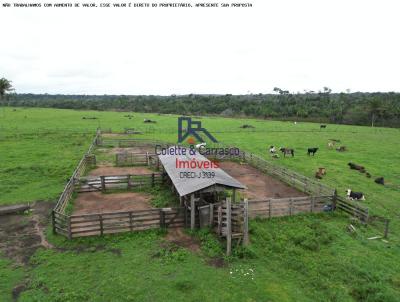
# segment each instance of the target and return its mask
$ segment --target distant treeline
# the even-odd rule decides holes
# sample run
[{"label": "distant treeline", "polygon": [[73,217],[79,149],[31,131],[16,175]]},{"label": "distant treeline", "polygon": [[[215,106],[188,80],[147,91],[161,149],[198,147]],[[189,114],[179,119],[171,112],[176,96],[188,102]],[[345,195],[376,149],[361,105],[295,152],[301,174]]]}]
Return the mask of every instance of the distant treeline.
[{"label": "distant treeline", "polygon": [[393,127],[400,127],[400,93],[333,93],[327,88],[319,92],[309,92],[293,94],[275,87],[276,94],[238,95],[191,95],[151,96],[105,95],[60,95],[38,94],[16,94],[9,96],[8,104],[12,106],[41,107],[96,110],[112,110],[190,115],[214,115],[242,117],[255,117],[259,118],[333,123]]}]

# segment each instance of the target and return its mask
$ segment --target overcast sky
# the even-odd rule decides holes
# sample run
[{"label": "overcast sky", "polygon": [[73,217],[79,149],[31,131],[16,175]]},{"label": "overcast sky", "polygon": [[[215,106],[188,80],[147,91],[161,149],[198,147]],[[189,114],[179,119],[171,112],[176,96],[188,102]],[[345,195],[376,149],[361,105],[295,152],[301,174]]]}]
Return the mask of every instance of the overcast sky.
[{"label": "overcast sky", "polygon": [[223,94],[270,93],[275,86],[293,91],[318,90],[327,85],[335,91],[400,91],[400,17],[400,2],[383,0],[249,0],[254,8],[187,9],[183,8],[101,9],[52,9],[0,8],[1,41],[0,45],[0,77],[11,79],[18,93],[119,94],[157,94],[218,93]]}]

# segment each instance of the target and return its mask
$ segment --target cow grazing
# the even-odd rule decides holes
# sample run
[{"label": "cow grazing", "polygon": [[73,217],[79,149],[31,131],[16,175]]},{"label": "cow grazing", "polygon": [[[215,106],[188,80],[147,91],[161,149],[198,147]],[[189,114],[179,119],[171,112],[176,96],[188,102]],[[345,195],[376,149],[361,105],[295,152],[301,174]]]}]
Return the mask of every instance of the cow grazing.
[{"label": "cow grazing", "polygon": [[325,124],[321,124],[320,127],[320,129],[323,129],[327,127],[327,125]]},{"label": "cow grazing", "polygon": [[335,149],[339,152],[343,152],[347,151],[347,147],[345,146],[340,146],[340,147]]},{"label": "cow grazing", "polygon": [[144,119],[144,123],[155,123],[157,122],[149,119]]},{"label": "cow grazing", "polygon": [[276,153],[276,149],[275,146],[271,145],[269,149],[269,151],[271,154],[275,154]]},{"label": "cow grazing", "polygon": [[353,200],[365,200],[365,197],[363,193],[361,192],[354,192],[350,189],[348,189],[346,193],[347,193],[347,195],[348,199]]},{"label": "cow grazing", "polygon": [[315,176],[315,178],[320,179],[322,179],[323,175],[320,171],[316,171]]},{"label": "cow grazing", "polygon": [[288,148],[284,148],[282,147],[278,149],[283,153],[283,154],[285,158],[287,154],[292,155],[293,158],[294,156],[294,149]]},{"label": "cow grazing", "polygon": [[319,148],[308,148],[307,154],[308,154],[309,157],[311,154],[314,156],[316,152],[317,152]]},{"label": "cow grazing", "polygon": [[384,177],[379,177],[374,180],[375,182],[376,183],[382,185],[384,185]]},{"label": "cow grazing", "polygon": [[352,169],[357,170],[361,172],[361,173],[365,173],[366,171],[365,172],[365,167],[360,165],[359,165],[349,162],[348,164],[351,170]]},{"label": "cow grazing", "polygon": [[246,124],[243,125],[239,127],[244,129],[248,128],[256,128],[254,126]]}]

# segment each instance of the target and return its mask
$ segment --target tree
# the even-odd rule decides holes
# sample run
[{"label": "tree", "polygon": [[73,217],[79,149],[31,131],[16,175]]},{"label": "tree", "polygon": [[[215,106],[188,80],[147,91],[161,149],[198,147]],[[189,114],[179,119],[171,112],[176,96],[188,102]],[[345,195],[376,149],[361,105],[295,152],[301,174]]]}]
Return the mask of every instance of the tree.
[{"label": "tree", "polygon": [[14,91],[14,89],[11,83],[13,83],[12,82],[4,78],[1,78],[0,81],[0,101],[3,101],[7,93]]},{"label": "tree", "polygon": [[368,101],[367,106],[367,110],[370,116],[371,120],[371,127],[374,127],[374,125],[378,117],[379,117],[383,114],[385,110],[384,105],[380,97],[374,97]]}]

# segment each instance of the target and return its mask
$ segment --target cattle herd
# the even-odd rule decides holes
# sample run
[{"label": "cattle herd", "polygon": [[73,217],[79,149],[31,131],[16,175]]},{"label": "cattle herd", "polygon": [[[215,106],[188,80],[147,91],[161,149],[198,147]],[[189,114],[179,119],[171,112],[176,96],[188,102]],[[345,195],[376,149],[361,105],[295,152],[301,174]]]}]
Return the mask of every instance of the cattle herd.
[{"label": "cattle herd", "polygon": [[[277,148],[272,145],[269,148],[269,152],[272,158],[279,158],[278,151],[282,152],[284,158],[287,155],[291,155],[291,157],[294,157],[295,150],[293,148],[283,147]],[[349,162],[348,165],[350,169],[358,171],[365,174],[367,178],[371,178],[372,176],[366,169],[364,166],[356,164],[352,162]],[[361,192],[356,192],[349,189],[346,192],[348,199],[353,200],[365,200],[365,195]],[[315,174],[315,178],[322,179],[324,175],[326,175],[326,168],[319,168]],[[310,156],[315,156],[315,155],[319,149],[318,147],[311,147],[307,149],[307,155]],[[336,145],[336,143],[341,143],[341,141],[337,139],[329,139],[328,146],[329,149],[333,149]],[[385,185],[384,177],[379,177],[374,180],[374,182],[381,185]],[[337,151],[342,152],[347,151],[347,147],[342,145],[336,148]],[[327,125],[321,125],[321,128],[325,128]]]}]

